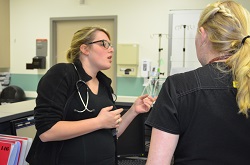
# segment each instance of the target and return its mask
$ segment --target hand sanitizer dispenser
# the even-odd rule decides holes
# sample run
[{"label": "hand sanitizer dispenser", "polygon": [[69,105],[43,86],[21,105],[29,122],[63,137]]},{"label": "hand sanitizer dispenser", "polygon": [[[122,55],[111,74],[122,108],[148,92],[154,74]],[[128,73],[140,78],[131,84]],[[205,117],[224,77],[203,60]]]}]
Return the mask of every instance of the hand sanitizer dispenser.
[{"label": "hand sanitizer dispenser", "polygon": [[142,60],[142,63],[141,68],[142,66],[141,71],[141,77],[149,77],[150,75],[149,76],[151,67],[151,62],[148,60]]},{"label": "hand sanitizer dispenser", "polygon": [[32,59],[32,63],[27,63],[26,65],[26,69],[44,69],[46,68],[46,64],[47,48],[47,39],[37,39],[36,42],[36,56]]}]

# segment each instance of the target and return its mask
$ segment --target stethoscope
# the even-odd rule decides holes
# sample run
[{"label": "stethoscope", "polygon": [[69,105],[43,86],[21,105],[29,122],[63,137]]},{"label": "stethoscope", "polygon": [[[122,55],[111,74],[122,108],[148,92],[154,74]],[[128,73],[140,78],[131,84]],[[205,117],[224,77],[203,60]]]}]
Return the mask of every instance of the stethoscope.
[{"label": "stethoscope", "polygon": [[[89,95],[89,88],[85,81],[83,81],[80,77],[79,73],[75,65],[72,63],[78,75],[79,79],[76,83],[76,86],[79,97],[84,107],[84,108],[85,109],[81,110],[74,109],[75,112],[82,113],[86,111],[90,112],[94,112],[96,110],[94,109],[88,109]],[[79,87],[79,83],[82,83],[86,85],[87,86],[87,90],[86,94],[87,96],[86,103],[84,103],[83,99],[80,93]]]}]

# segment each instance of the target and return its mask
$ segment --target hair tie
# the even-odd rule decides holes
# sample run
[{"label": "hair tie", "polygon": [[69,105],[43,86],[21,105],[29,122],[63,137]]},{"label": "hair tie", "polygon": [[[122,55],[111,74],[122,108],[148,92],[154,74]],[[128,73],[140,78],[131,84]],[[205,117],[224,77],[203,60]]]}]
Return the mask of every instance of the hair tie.
[{"label": "hair tie", "polygon": [[242,39],[241,45],[243,45],[246,39],[249,38],[250,38],[250,35],[247,36]]}]

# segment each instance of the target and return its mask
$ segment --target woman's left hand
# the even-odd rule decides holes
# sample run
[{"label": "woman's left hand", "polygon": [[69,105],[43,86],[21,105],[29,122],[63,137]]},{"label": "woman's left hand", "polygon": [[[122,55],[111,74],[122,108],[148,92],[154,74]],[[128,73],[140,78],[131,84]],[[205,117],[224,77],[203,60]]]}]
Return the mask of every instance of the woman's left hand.
[{"label": "woman's left hand", "polygon": [[149,94],[144,94],[146,95],[143,95],[137,98],[132,106],[135,112],[139,114],[141,113],[145,113],[148,112],[154,103],[156,101],[157,97],[153,98],[154,97],[147,95]]}]

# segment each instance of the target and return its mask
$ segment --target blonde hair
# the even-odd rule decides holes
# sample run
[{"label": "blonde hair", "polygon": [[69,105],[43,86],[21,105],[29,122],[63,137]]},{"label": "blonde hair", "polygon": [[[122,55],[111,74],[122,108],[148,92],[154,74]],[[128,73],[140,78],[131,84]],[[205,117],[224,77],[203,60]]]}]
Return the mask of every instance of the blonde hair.
[{"label": "blonde hair", "polygon": [[250,15],[248,11],[241,5],[236,2],[232,1],[219,1],[208,5],[203,11],[200,18],[198,24],[198,28],[203,27],[207,32],[208,38],[212,44],[212,48],[216,51],[222,54],[227,55],[231,55],[226,61],[226,63],[230,69],[229,71],[232,72],[234,82],[237,82],[237,91],[236,100],[239,108],[239,112],[245,114],[248,118],[248,111],[250,108],[250,38],[246,39],[244,43],[242,43],[243,39],[250,34]]},{"label": "blonde hair", "polygon": [[70,47],[67,52],[66,57],[67,61],[71,63],[78,59],[79,59],[80,53],[81,55],[80,47],[82,44],[86,44],[86,45],[94,40],[95,36],[95,32],[100,31],[104,32],[108,37],[110,40],[110,35],[107,31],[106,29],[99,27],[85,27],[81,29],[74,33]]}]

